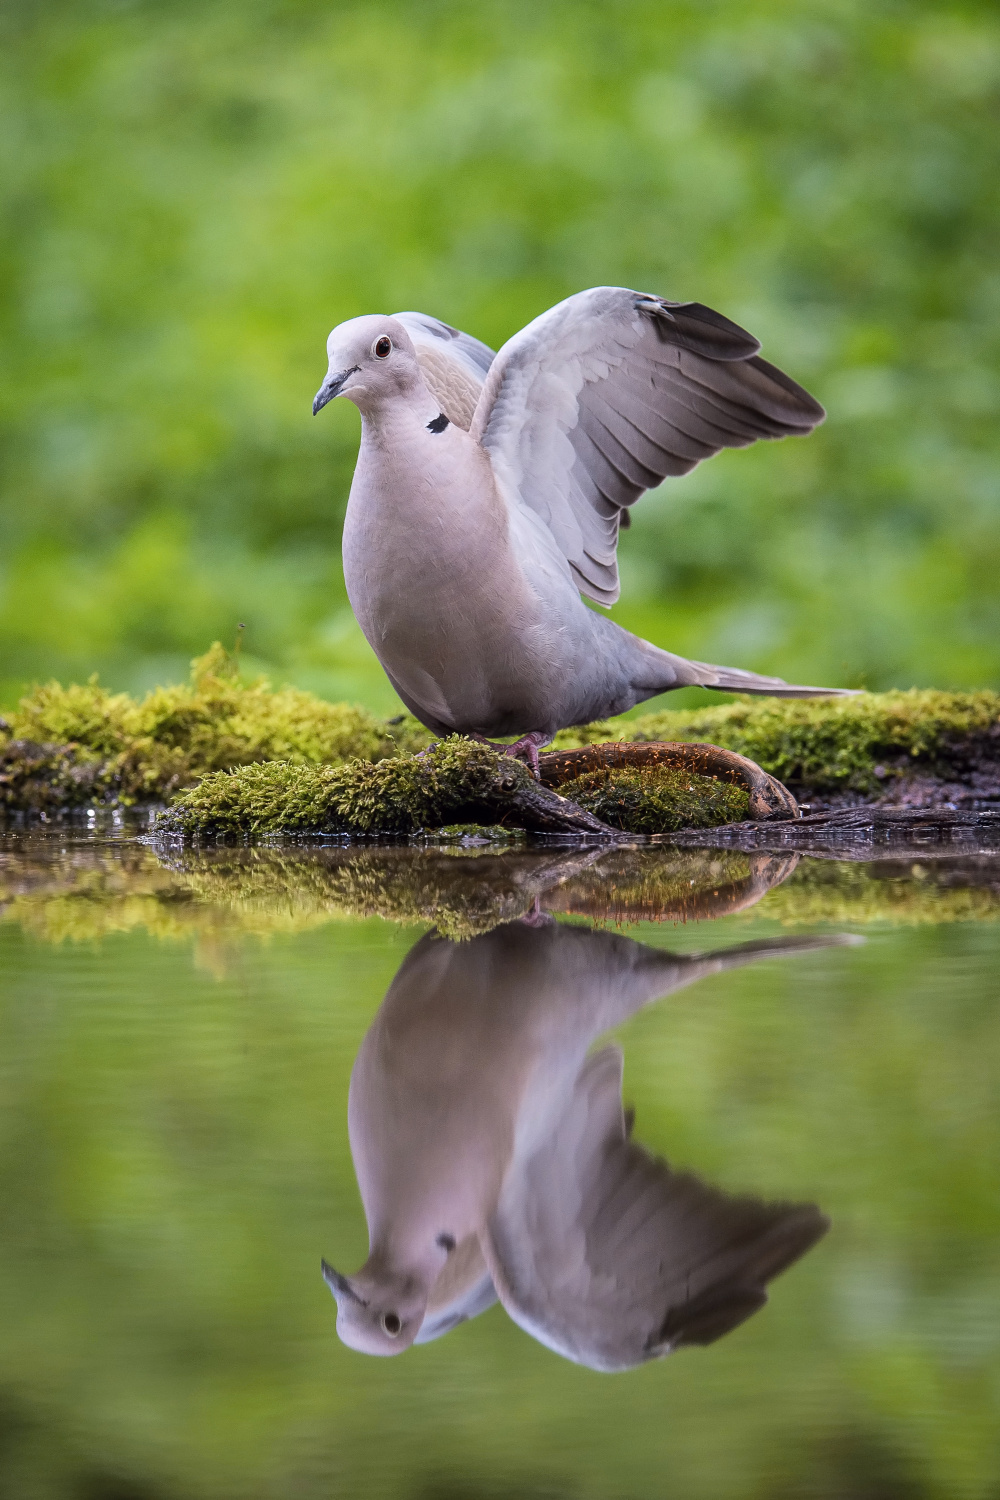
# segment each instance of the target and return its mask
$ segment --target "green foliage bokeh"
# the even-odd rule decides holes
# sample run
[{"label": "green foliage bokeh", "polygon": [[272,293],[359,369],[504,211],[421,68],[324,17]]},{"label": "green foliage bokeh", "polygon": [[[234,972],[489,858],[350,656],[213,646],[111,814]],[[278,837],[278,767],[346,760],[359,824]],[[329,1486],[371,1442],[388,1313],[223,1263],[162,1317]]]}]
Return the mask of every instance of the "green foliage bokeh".
[{"label": "green foliage bokeh", "polygon": [[583,286],[610,282],[708,302],[751,328],[769,356],[818,394],[831,416],[814,437],[722,456],[644,501],[623,544],[624,594],[614,618],[678,651],[801,679],[869,686],[1000,684],[1000,456],[998,450],[1000,279],[995,256],[1000,155],[1000,22],[993,4],[874,0],[674,0],[339,4],[307,0],[107,0],[8,1],[0,14],[3,131],[2,354],[3,489],[0,504],[0,701],[10,702],[31,679],[101,673],[112,687],[136,689],[185,676],[187,657],[246,622],[246,652],[280,679],[387,710],[395,701],[348,611],[338,545],[357,437],[357,414],[342,401],[313,423],[309,401],[322,376],[328,327],[358,312],[420,307],[499,345],[536,313]]}]

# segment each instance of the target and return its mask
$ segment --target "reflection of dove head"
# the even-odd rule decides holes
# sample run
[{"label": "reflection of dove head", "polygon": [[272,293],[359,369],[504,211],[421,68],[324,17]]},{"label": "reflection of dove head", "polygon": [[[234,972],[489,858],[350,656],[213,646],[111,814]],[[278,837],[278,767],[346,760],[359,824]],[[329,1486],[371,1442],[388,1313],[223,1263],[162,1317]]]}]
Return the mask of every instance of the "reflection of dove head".
[{"label": "reflection of dove head", "polygon": [[388,1356],[400,1353],[413,1343],[420,1331],[426,1311],[428,1291],[418,1278],[407,1274],[376,1273],[366,1267],[349,1279],[323,1261],[323,1276],[338,1304],[337,1331],[343,1343],[362,1353]]}]

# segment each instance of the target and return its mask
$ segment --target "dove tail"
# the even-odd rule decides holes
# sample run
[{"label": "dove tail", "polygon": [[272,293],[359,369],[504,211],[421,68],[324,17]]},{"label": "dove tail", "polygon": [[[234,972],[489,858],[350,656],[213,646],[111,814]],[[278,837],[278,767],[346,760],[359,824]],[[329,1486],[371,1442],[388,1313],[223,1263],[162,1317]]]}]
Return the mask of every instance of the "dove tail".
[{"label": "dove tail", "polygon": [[[699,686],[724,692],[763,695],[786,698],[839,697],[853,695],[856,690],[789,683],[780,677],[767,676],[736,668],[686,659],[622,629],[606,618],[591,612],[595,632],[607,637],[617,666],[627,680],[627,692],[594,710],[594,702],[589,703],[589,718],[607,717],[665,692],[687,686]],[[582,718],[573,722],[587,722]]]},{"label": "dove tail", "polygon": [[850,696],[856,690],[794,684],[790,684],[781,678],[762,675],[743,670],[694,661],[689,661],[684,664],[690,669],[690,676],[685,674],[684,685],[695,685],[722,691],[791,698]]}]

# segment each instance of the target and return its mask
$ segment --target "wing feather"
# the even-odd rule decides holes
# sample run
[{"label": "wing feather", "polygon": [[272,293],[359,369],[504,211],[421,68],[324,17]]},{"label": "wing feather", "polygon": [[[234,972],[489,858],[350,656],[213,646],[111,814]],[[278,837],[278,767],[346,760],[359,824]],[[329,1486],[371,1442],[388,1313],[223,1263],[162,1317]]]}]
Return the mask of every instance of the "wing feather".
[{"label": "wing feather", "polygon": [[507,505],[528,507],[546,522],[581,591],[604,604],[615,601],[619,588],[615,555],[621,517],[645,490],[670,477],[682,475],[724,447],[743,447],[755,441],[808,433],[826,414],[804,389],[758,355],[759,344],[749,333],[699,303],[680,304],[625,289],[604,287],[580,293],[549,310],[506,343],[489,366],[469,429],[488,452]]}]

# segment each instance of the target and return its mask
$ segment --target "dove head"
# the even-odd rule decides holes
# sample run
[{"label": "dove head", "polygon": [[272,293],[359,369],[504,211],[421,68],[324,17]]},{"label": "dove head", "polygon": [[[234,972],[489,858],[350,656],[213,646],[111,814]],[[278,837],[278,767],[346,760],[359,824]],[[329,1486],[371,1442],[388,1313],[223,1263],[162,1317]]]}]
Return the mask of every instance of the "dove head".
[{"label": "dove head", "polygon": [[322,1261],[323,1276],[338,1304],[337,1331],[342,1342],[359,1352],[383,1356],[396,1355],[410,1347],[419,1332],[425,1316],[428,1292],[418,1279],[410,1275],[385,1273],[377,1275],[364,1268],[349,1279]]},{"label": "dove head", "polygon": [[401,323],[390,316],[370,315],[351,319],[337,326],[331,333],[327,342],[329,365],[327,374],[313,401],[313,415],[317,414],[330,400],[342,395],[353,401],[363,413],[368,413],[396,398],[405,397],[423,385],[422,375],[410,337]]}]

